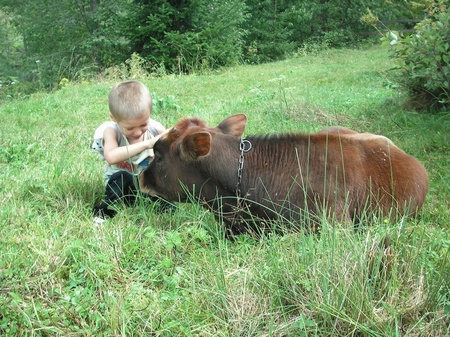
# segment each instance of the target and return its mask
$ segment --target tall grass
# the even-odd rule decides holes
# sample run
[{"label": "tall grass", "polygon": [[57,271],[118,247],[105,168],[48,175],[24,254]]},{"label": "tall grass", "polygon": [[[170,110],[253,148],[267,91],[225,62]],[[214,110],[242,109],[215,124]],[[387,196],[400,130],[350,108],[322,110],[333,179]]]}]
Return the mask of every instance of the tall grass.
[{"label": "tall grass", "polygon": [[[244,234],[233,241],[224,239],[224,230],[208,211],[196,204],[180,205],[174,213],[158,213],[147,200],[139,200],[135,207],[119,207],[119,215],[101,226],[93,225],[90,209],[102,196],[103,164],[89,148],[95,127],[108,118],[107,97],[113,82],[72,83],[52,94],[37,94],[21,100],[1,102],[0,151],[0,334],[7,336],[446,336],[450,334],[449,186],[449,114],[425,115],[404,108],[404,94],[391,89],[382,74],[390,66],[385,49],[372,48],[365,50],[330,50],[323,53],[260,66],[242,66],[207,75],[173,76],[144,80],[159,102],[153,117],[169,127],[183,116],[200,116],[213,125],[232,113],[245,112],[249,120],[246,134],[292,131],[316,131],[328,125],[341,125],[385,135],[424,163],[430,175],[430,191],[423,210],[417,219],[404,219],[393,224],[382,218],[374,226],[355,231],[323,219],[320,235],[285,230],[283,235],[270,233],[259,239]],[[392,251],[387,252],[379,244],[386,235],[392,239]],[[387,257],[390,268],[384,266]]]}]

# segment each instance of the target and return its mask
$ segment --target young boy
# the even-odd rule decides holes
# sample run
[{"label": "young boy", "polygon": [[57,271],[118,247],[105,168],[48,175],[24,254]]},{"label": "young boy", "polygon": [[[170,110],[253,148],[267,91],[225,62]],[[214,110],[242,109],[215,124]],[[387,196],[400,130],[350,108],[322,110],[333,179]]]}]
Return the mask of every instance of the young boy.
[{"label": "young boy", "polygon": [[138,176],[153,157],[153,146],[165,129],[160,123],[150,119],[152,108],[152,98],[146,86],[137,81],[126,81],[113,86],[108,98],[111,121],[103,123],[95,132],[94,137],[93,149],[99,152],[106,161],[104,180],[105,186],[105,197],[101,204],[94,207],[93,211],[96,222],[101,222],[107,217],[112,217],[117,213],[108,207],[117,201],[122,200],[129,204],[134,201],[138,190]]}]

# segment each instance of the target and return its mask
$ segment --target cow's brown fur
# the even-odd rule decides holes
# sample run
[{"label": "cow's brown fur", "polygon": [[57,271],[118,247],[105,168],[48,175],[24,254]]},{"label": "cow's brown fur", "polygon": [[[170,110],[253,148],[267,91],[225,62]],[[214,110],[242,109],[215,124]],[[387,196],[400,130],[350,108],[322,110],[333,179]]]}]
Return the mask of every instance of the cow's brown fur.
[{"label": "cow's brown fur", "polygon": [[199,119],[183,119],[164,137],[154,145],[155,159],[141,176],[141,187],[143,191],[169,200],[187,202],[198,199],[227,222],[235,233],[244,231],[249,220],[285,219],[300,224],[307,222],[314,226],[318,222],[310,220],[317,216],[333,217],[338,221],[355,223],[373,216],[395,218],[399,216],[415,214],[422,206],[428,189],[428,178],[425,169],[417,159],[405,153],[386,137],[365,133],[360,133],[341,127],[332,127],[313,134],[291,134],[247,137],[253,148],[244,154],[240,194],[243,202],[236,204],[236,187],[238,183],[238,170],[241,139],[247,120],[244,114],[227,117],[215,128],[209,127]]}]

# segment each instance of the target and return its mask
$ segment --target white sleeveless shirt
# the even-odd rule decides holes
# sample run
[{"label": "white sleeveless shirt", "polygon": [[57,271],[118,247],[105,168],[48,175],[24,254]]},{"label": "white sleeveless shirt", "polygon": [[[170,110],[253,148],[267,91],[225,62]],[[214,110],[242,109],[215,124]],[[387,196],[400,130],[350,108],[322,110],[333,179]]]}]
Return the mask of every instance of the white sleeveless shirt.
[{"label": "white sleeveless shirt", "polygon": [[[136,176],[137,176],[146,168],[153,158],[153,149],[147,149],[137,155],[130,157],[125,161],[114,164],[105,163],[104,184],[106,185],[113,174],[120,171],[126,171]],[[117,140],[119,147],[130,145],[127,139],[120,131],[120,129],[117,123],[112,121],[102,123],[95,131],[94,136],[94,141],[92,145],[92,149],[98,152],[102,160],[105,160],[103,153],[103,136],[105,129],[111,127],[115,129],[117,134]],[[164,127],[159,123],[149,118],[148,129],[144,134],[144,139],[146,140],[158,135],[158,129],[162,129]]]}]

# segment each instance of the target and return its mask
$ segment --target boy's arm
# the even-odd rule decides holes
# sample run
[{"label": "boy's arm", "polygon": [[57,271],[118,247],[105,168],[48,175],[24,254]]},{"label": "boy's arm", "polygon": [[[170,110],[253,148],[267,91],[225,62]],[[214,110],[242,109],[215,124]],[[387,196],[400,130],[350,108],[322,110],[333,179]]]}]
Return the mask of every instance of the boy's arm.
[{"label": "boy's arm", "polygon": [[119,147],[117,140],[117,133],[115,129],[109,127],[105,129],[103,137],[104,144],[103,145],[104,150],[103,151],[105,160],[110,164],[116,164],[123,161],[127,160],[131,157],[140,153],[147,149],[153,148],[154,145],[161,135],[152,138],[141,142],[126,146]]}]

